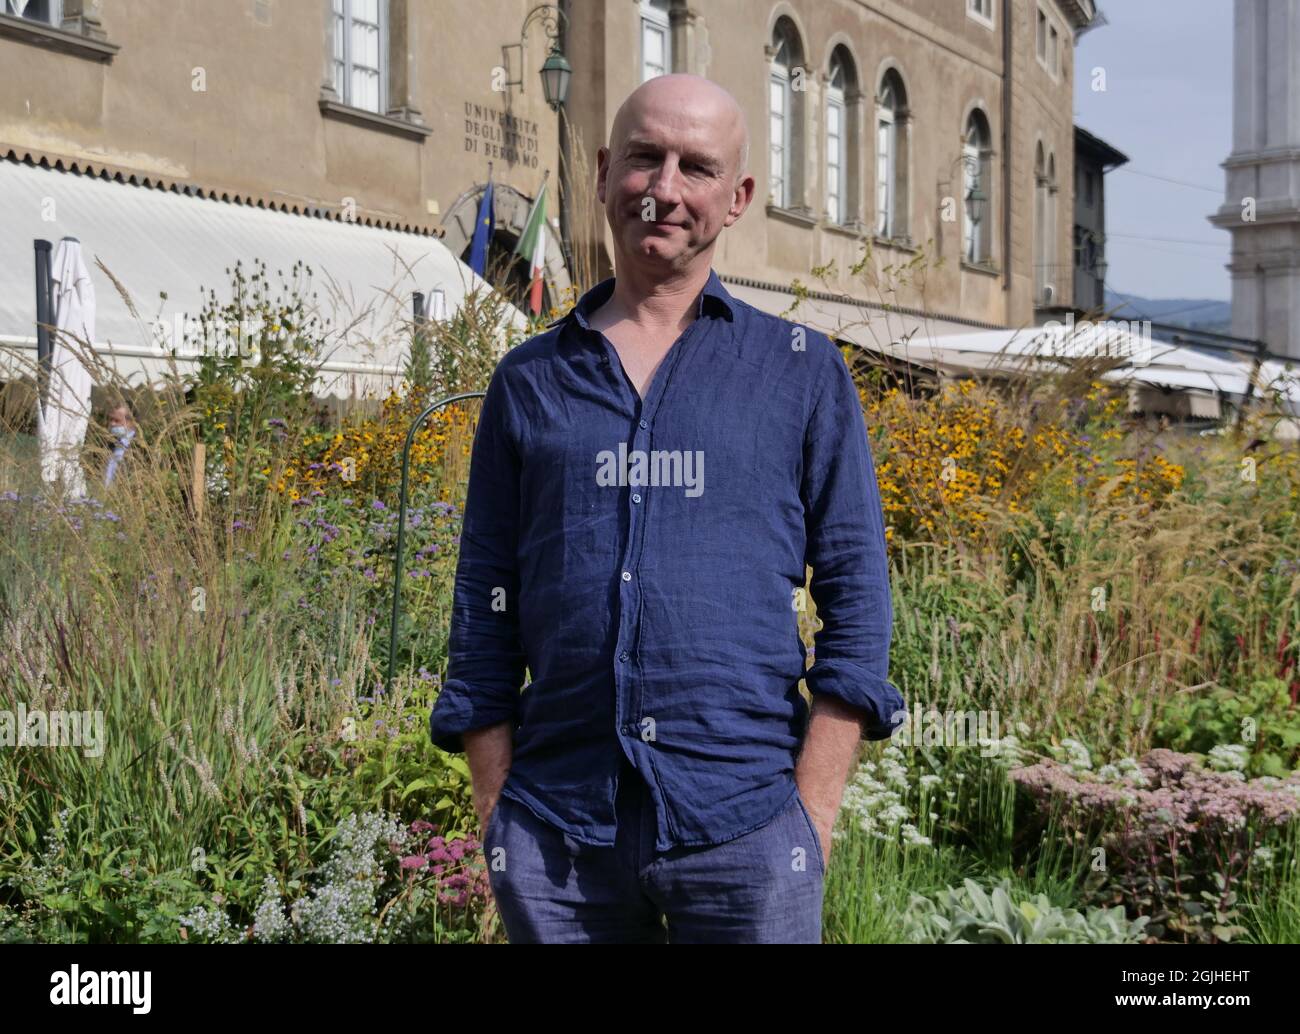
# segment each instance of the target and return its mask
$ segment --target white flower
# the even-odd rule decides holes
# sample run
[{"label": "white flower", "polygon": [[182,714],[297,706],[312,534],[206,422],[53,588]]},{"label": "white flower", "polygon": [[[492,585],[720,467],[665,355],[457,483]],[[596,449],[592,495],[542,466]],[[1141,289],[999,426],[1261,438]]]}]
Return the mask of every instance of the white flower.
[{"label": "white flower", "polygon": [[1207,759],[1211,768],[1224,773],[1244,773],[1248,758],[1248,752],[1245,744],[1220,744],[1210,751]]}]

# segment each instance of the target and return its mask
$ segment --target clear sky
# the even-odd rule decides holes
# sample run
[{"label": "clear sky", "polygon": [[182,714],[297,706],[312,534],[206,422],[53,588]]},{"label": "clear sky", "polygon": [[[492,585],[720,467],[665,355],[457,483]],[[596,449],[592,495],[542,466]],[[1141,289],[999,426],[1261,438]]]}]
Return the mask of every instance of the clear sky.
[{"label": "clear sky", "polygon": [[[1075,64],[1075,122],[1126,154],[1130,163],[1106,174],[1108,288],[1150,298],[1201,298],[1228,301],[1230,236],[1206,220],[1224,200],[1224,170],[1219,166],[1231,151],[1232,71],[1232,0],[1098,0],[1110,24],[1089,31],[1078,42]],[[1105,91],[1093,89],[1093,69],[1105,70]]]}]

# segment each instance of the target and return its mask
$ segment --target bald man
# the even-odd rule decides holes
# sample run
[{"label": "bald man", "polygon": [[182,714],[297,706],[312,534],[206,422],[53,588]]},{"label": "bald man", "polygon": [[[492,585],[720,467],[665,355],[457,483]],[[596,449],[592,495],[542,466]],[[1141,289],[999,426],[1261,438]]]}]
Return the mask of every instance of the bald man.
[{"label": "bald man", "polygon": [[[835,345],[824,335],[756,310],[728,294],[711,265],[719,234],[743,216],[754,196],[744,113],[730,92],[701,77],[667,74],[639,86],[616,113],[609,145],[598,150],[597,192],[612,231],[616,275],[587,292],[567,316],[505,355],[490,381],[474,443],[451,622],[447,680],[429,719],[434,744],[467,755],[494,896],[510,942],[818,942],[834,821],[860,740],[886,739],[906,716],[905,702],[886,676],[892,619],[881,506],[857,390]],[[797,628],[807,565],[821,627],[811,668]]]}]

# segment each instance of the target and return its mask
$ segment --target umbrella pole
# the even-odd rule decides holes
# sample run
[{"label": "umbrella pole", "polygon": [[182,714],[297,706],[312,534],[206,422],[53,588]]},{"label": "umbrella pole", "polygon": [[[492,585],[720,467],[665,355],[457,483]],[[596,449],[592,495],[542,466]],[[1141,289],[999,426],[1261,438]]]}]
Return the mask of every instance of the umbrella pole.
[{"label": "umbrella pole", "polygon": [[35,259],[36,324],[37,350],[37,405],[43,417],[44,409],[44,400],[48,384],[52,353],[49,327],[53,324],[52,300],[51,264],[52,242],[38,238],[34,241]]}]

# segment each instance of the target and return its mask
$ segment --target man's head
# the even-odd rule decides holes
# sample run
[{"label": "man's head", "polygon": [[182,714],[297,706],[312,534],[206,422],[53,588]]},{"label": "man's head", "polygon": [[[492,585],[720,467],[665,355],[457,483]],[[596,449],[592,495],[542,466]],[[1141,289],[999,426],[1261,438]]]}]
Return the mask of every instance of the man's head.
[{"label": "man's head", "polygon": [[726,89],[698,75],[674,74],[652,78],[632,92],[615,115],[609,146],[598,149],[597,194],[613,232],[617,262],[663,272],[688,270],[699,261],[709,264],[717,236],[740,217],[751,202],[756,184],[747,171],[749,140],[744,114],[735,98]]}]

